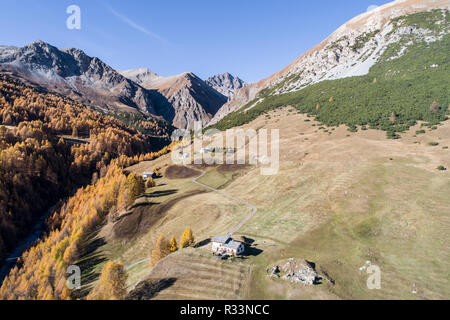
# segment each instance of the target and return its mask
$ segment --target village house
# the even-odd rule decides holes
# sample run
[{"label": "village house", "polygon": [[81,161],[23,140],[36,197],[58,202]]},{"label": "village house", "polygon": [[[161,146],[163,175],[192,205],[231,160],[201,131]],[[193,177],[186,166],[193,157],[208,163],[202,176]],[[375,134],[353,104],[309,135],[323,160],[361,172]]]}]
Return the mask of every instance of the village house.
[{"label": "village house", "polygon": [[155,173],[153,172],[145,172],[144,171],[143,176],[144,181],[146,181],[150,178],[154,178],[155,177]]},{"label": "village house", "polygon": [[217,255],[222,255],[239,256],[243,254],[245,250],[245,246],[242,242],[236,241],[231,238],[231,234],[224,236],[217,236],[212,238],[212,252]]},{"label": "village house", "polygon": [[203,148],[201,149],[200,150],[200,154],[208,154],[212,153],[212,149],[210,148]]}]

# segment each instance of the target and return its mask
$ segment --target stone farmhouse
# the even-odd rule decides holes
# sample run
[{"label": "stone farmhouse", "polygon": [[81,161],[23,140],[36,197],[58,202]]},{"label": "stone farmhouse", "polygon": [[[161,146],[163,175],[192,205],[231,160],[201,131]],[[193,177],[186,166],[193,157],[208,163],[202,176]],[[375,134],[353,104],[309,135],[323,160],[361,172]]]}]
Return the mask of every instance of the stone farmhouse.
[{"label": "stone farmhouse", "polygon": [[236,241],[231,238],[231,234],[224,236],[217,236],[212,238],[212,252],[217,255],[239,256],[245,253],[245,246],[242,242]]}]

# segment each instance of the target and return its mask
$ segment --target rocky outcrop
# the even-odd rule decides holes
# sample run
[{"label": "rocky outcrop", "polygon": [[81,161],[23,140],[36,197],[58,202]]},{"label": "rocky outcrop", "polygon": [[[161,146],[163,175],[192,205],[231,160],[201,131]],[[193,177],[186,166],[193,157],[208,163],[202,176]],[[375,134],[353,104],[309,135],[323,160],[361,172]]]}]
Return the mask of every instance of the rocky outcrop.
[{"label": "rocky outcrop", "polygon": [[211,87],[217,91],[230,99],[233,97],[237,90],[247,86],[247,83],[237,77],[235,77],[227,72],[222,74],[216,75],[207,79],[205,82]]},{"label": "rocky outcrop", "polygon": [[273,266],[267,270],[268,275],[273,278],[278,278],[289,281],[295,283],[299,283],[310,286],[319,284],[322,279],[316,271],[315,268],[315,264],[311,262],[304,260],[300,260],[291,258],[285,262],[280,265]]},{"label": "rocky outcrop", "polygon": [[419,35],[421,40],[432,41],[437,38],[427,31],[413,28],[401,28],[392,33],[393,27],[392,19],[406,15],[438,8],[443,9],[450,9],[450,3],[446,0],[398,0],[385,5],[360,15],[343,25],[325,40],[315,47],[305,53],[284,69],[268,78],[238,90],[232,99],[219,110],[210,124],[215,124],[228,114],[237,110],[258,97],[264,89],[264,95],[273,95],[296,91],[300,90],[310,85],[326,80],[333,80],[347,77],[364,75],[368,73],[370,68],[376,63],[389,45],[398,41],[402,38],[402,34]]}]

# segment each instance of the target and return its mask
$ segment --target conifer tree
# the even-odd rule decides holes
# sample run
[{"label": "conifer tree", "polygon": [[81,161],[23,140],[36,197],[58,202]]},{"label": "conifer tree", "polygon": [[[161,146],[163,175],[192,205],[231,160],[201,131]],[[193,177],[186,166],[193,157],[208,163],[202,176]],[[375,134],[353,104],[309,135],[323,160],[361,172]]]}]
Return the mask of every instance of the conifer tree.
[{"label": "conifer tree", "polygon": [[153,179],[152,178],[148,178],[145,183],[145,188],[147,189],[155,187],[156,185]]},{"label": "conifer tree", "polygon": [[172,253],[177,251],[178,249],[177,241],[176,241],[175,237],[172,237],[171,241],[170,242],[170,252]]},{"label": "conifer tree", "polygon": [[74,137],[78,137],[78,130],[76,126],[74,125],[72,129],[72,136]]},{"label": "conifer tree", "polygon": [[87,298],[89,300],[124,300],[127,293],[126,286],[127,276],[126,272],[122,263],[116,263],[112,261],[108,261],[102,270],[101,275],[96,287],[90,293]]},{"label": "conifer tree", "polygon": [[181,248],[186,248],[190,246],[194,243],[194,237],[191,229],[190,228],[186,228],[181,238],[180,245]]},{"label": "conifer tree", "polygon": [[134,203],[134,202],[137,198],[139,196],[145,191],[145,185],[142,177],[135,174],[130,174],[127,178],[127,183],[129,191],[129,198],[130,204]]},{"label": "conifer tree", "polygon": [[150,262],[151,267],[155,266],[159,261],[165,257],[170,254],[170,244],[165,238],[162,234],[158,239],[156,243],[154,248],[151,253]]}]

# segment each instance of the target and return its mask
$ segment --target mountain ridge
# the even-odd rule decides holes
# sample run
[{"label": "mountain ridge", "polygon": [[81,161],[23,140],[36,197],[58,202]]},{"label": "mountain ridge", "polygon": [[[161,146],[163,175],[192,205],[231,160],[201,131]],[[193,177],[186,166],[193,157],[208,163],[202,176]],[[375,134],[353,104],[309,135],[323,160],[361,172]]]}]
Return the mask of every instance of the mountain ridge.
[{"label": "mountain ridge", "polygon": [[23,79],[38,84],[50,91],[56,91],[60,93],[87,105],[92,105],[108,112],[122,112],[141,113],[147,116],[161,116],[175,126],[182,129],[192,129],[195,121],[200,121],[204,126],[208,123],[219,109],[228,99],[197,76],[190,72],[168,77],[162,77],[146,68],[118,71],[105,63],[100,58],[87,56],[84,51],[75,48],[61,49],[39,40],[21,48],[10,46],[0,46],[0,72],[9,72]]},{"label": "mountain ridge", "polygon": [[[340,74],[334,74],[336,67],[361,56],[363,52],[359,50],[366,47],[367,43],[362,43],[365,39],[364,37],[388,25],[391,20],[397,17],[418,12],[429,11],[436,8],[450,9],[450,2],[443,0],[429,1],[413,0],[397,0],[355,17],[344,24],[324,40],[314,47],[304,53],[283,69],[267,78],[237,90],[235,96],[220,109],[209,125],[214,125],[230,113],[239,109],[253,100],[256,102],[259,93],[266,89],[275,88],[273,93],[277,94],[299,90],[326,79],[339,79],[345,77],[346,73]],[[348,75],[363,75],[362,71],[368,72],[371,66],[367,64],[360,73],[351,73],[351,70],[346,70]],[[350,49],[339,52],[339,47],[331,48],[335,44],[339,45],[342,40],[349,42],[341,49]],[[382,52],[378,51],[371,54],[373,66]],[[364,45],[355,52],[350,47]],[[384,34],[377,33],[378,38],[376,42]],[[346,67],[352,68],[351,64]]]},{"label": "mountain ridge", "polygon": [[0,47],[0,65],[3,71],[10,71],[26,79],[37,83],[54,91],[58,91],[87,104],[94,104],[99,107],[107,109],[124,109],[129,111],[133,108],[141,112],[149,114],[156,114],[153,104],[148,93],[141,87],[121,75],[98,58],[88,56],[81,50],[73,48],[60,50],[53,46],[39,40],[21,48],[13,47]]},{"label": "mountain ridge", "polygon": [[149,70],[143,68],[120,71],[120,73],[148,90],[155,91],[159,94],[154,94],[154,99],[158,101],[160,106],[165,106],[159,112],[167,120],[172,122],[175,127],[186,129],[192,129],[194,126],[194,122],[199,121],[205,126],[213,117],[222,105],[227,102],[227,98],[210,86],[204,81],[192,72],[187,72],[177,75],[166,77],[160,76]]},{"label": "mountain ridge", "polygon": [[[344,57],[339,65],[325,73],[329,78],[322,77],[323,81],[304,85],[299,91],[294,88],[305,79],[295,74],[288,77],[276,85],[262,90],[256,98],[237,110],[230,113],[211,127],[223,130],[248,123],[265,114],[270,118],[269,111],[283,107],[289,107],[320,122],[319,130],[329,131],[344,124],[351,133],[360,130],[377,129],[385,131],[388,139],[400,139],[410,128],[418,123],[423,127],[428,127],[434,130],[448,120],[450,115],[450,97],[448,93],[450,65],[448,59],[448,49],[450,45],[450,11],[445,9],[434,9],[402,16],[390,20],[384,28],[358,38],[347,50],[355,52],[351,58]],[[347,38],[326,45],[325,50],[332,53],[335,48],[343,49],[342,43],[349,43]]]}]

